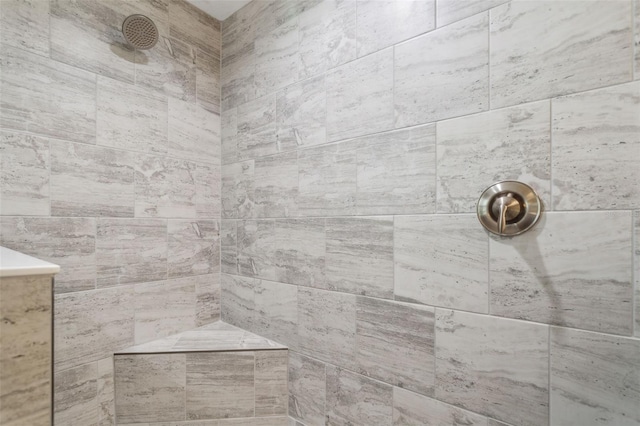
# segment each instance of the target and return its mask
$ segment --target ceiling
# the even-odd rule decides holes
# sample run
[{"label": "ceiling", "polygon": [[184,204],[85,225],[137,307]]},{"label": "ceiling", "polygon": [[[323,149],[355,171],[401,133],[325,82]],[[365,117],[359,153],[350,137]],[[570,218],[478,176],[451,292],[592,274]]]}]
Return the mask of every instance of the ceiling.
[{"label": "ceiling", "polygon": [[190,3],[194,5],[210,15],[221,21],[224,20],[236,11],[252,0],[186,0]]}]

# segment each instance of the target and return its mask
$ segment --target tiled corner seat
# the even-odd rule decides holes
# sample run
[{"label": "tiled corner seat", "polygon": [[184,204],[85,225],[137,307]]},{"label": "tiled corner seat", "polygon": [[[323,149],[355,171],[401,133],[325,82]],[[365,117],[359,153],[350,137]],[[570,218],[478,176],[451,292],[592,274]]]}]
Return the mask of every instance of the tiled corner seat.
[{"label": "tiled corner seat", "polygon": [[115,354],[115,381],[116,415],[118,425],[150,426],[154,425],[215,426],[287,426],[287,373],[288,349],[284,346],[221,321],[198,328],[141,345],[130,347]]}]

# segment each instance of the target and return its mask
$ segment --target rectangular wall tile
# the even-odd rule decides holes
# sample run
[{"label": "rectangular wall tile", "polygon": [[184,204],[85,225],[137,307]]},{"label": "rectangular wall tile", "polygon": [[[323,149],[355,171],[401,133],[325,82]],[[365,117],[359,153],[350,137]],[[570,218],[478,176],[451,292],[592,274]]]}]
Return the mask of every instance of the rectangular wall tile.
[{"label": "rectangular wall tile", "polygon": [[[548,212],[533,230],[517,239],[501,240],[491,238],[490,245],[491,314],[626,335],[631,333],[633,311],[631,217],[631,212]],[[603,222],[607,224],[606,229],[602,227]]]},{"label": "rectangular wall tile", "polygon": [[[134,341],[134,293],[132,285],[115,288],[84,292],[67,293],[55,296],[54,331],[55,350],[54,357],[56,371],[60,371],[79,365],[100,360],[109,356],[116,350],[133,345]],[[68,332],[74,330],[73,334]]]},{"label": "rectangular wall tile", "polygon": [[288,385],[287,381],[288,361],[288,350],[275,350],[271,351],[255,351],[255,417],[286,415],[288,412]]},{"label": "rectangular wall tile", "polygon": [[98,77],[97,87],[97,111],[96,136],[97,144],[108,147],[136,151],[158,153],[167,153],[167,97],[144,88],[103,77]]},{"label": "rectangular wall tile", "polygon": [[298,313],[297,304],[298,286],[285,284],[269,281],[262,280],[255,286],[255,313],[256,319],[255,332],[262,336],[283,344],[291,348],[297,347],[297,329]]},{"label": "rectangular wall tile", "polygon": [[45,218],[23,217],[3,217],[0,221],[0,240],[4,246],[59,265],[62,269],[55,277],[55,293],[61,293],[94,289],[96,285],[96,256],[95,252],[96,238],[96,224],[94,218]]},{"label": "rectangular wall tile", "polygon": [[426,397],[398,387],[393,387],[393,422],[394,426],[431,426],[452,425],[485,426],[488,421],[485,417],[477,414],[442,402],[431,398]]},{"label": "rectangular wall tile", "polygon": [[144,283],[135,285],[134,305],[135,311],[135,345],[158,339],[185,331],[195,327],[195,313],[196,299],[195,284],[191,278],[182,278],[156,282]]},{"label": "rectangular wall tile", "polygon": [[169,278],[208,274],[220,271],[220,228],[219,221],[211,220],[186,221],[182,220],[169,220],[167,237],[168,251],[168,274]]},{"label": "rectangular wall tile", "polygon": [[196,217],[197,213],[196,198],[196,184],[195,179],[196,163],[166,157],[139,155],[136,160],[135,169],[135,189],[136,193],[135,206],[135,217],[158,217],[191,218]]},{"label": "rectangular wall tile", "polygon": [[277,141],[282,150],[296,149],[297,147],[318,145],[326,142],[326,96],[324,75],[301,81],[285,88],[277,93],[276,98]]},{"label": "rectangular wall tile", "polygon": [[253,160],[222,166],[222,180],[221,184],[222,188],[222,216],[225,218],[250,218],[255,216],[255,185],[254,181],[255,165]]},{"label": "rectangular wall tile", "polygon": [[640,389],[637,385],[640,378],[640,366],[637,361],[640,350],[640,340],[554,327],[551,331],[551,424],[613,424],[623,426],[630,426],[640,423],[640,408],[637,403],[640,398]]},{"label": "rectangular wall tile", "polygon": [[209,55],[200,49],[197,51],[196,64],[196,89],[197,102],[200,106],[209,111],[216,114],[220,114],[220,89],[221,83],[220,68],[221,64],[219,55]]},{"label": "rectangular wall tile", "polygon": [[274,241],[275,229],[275,220],[263,220],[255,221],[251,221],[243,221],[238,223],[237,246],[237,252],[238,274],[248,276],[253,276],[268,279],[275,280],[275,272],[273,263],[268,253],[273,251],[274,247],[269,247],[269,243]]},{"label": "rectangular wall tile", "polygon": [[220,129],[220,116],[206,110],[199,105],[170,98],[168,109],[169,118],[168,147],[168,152],[170,156],[189,160],[215,164],[221,164],[220,153],[221,134]]},{"label": "rectangular wall tile", "polygon": [[325,369],[325,364],[312,358],[307,357],[298,353],[289,351],[288,375],[289,379],[289,415],[296,419],[301,421],[308,425],[325,425],[326,378]]},{"label": "rectangular wall tile", "polygon": [[356,151],[351,143],[347,142],[314,148],[300,151],[298,156],[299,192],[298,206],[300,215],[314,216],[355,214],[356,210],[357,174],[357,166]]},{"label": "rectangular wall tile", "polygon": [[228,164],[238,162],[238,155],[237,136],[238,132],[237,119],[237,108],[223,110],[221,114],[221,148],[222,164]]},{"label": "rectangular wall tile", "polygon": [[97,225],[96,243],[97,287],[103,287],[166,279],[167,275],[167,224],[165,220],[151,219],[99,219]]},{"label": "rectangular wall tile", "polygon": [[87,143],[95,143],[96,78],[94,74],[33,54],[3,45],[0,62],[3,72],[0,78],[0,89],[2,93],[2,101],[0,105],[0,122],[4,128],[31,132],[45,136]]},{"label": "rectangular wall tile", "polygon": [[298,70],[300,79],[312,76],[348,62],[356,58],[356,1],[349,1],[332,0],[319,2],[314,4],[299,15],[299,31],[298,35],[299,45],[299,61]]},{"label": "rectangular wall tile", "polygon": [[495,182],[503,180],[518,180],[532,186],[547,206],[550,202],[550,176],[551,172],[550,145],[550,109],[549,100],[536,103],[498,110],[441,122],[437,123],[437,139],[438,175],[437,188],[438,212],[446,213],[475,212],[478,198],[484,189]]},{"label": "rectangular wall tile", "polygon": [[83,144],[70,143],[59,141],[51,141],[51,215],[56,216],[103,216],[132,217],[134,213],[134,158],[132,153],[120,151]]},{"label": "rectangular wall tile", "polygon": [[188,280],[195,283],[196,296],[195,313],[196,326],[202,326],[220,320],[221,314],[221,289],[220,274],[216,274],[204,275],[188,278]]},{"label": "rectangular wall tile", "polygon": [[233,108],[255,99],[255,89],[254,85],[255,67],[255,48],[253,40],[249,43],[244,45],[234,53],[223,56],[221,63],[221,106],[223,111],[228,109]]},{"label": "rectangular wall tile", "polygon": [[186,383],[186,395],[187,419],[191,420],[236,417],[250,417],[254,415],[255,406],[254,371],[254,352],[229,352],[191,353],[187,354]]},{"label": "rectangular wall tile", "polygon": [[358,140],[357,163],[357,211],[358,215],[375,214],[394,214],[431,213],[435,212],[436,178],[436,142],[435,125],[428,125],[369,136]]},{"label": "rectangular wall tile", "polygon": [[232,220],[222,220],[221,223],[220,239],[221,253],[221,272],[229,274],[234,274],[238,273],[237,256],[237,227],[238,221]]},{"label": "rectangular wall tile", "polygon": [[493,8],[509,1],[510,0],[436,0],[437,22],[437,26],[441,27]]},{"label": "rectangular wall tile", "polygon": [[49,56],[49,36],[50,32],[49,19],[50,7],[49,2],[45,2],[37,0],[24,1],[20,0],[7,0],[0,3],[0,42],[4,45],[10,46],[45,56]]},{"label": "rectangular wall tile", "polygon": [[[482,111],[489,109],[489,48],[488,42],[489,20],[488,13],[483,13],[429,33],[395,47],[394,80],[395,127],[402,127],[421,124]],[[426,50],[430,55],[423,55]]]},{"label": "rectangular wall tile", "polygon": [[330,142],[387,130],[393,127],[393,49],[387,49],[343,65],[329,72],[326,77],[327,103],[327,137]]},{"label": "rectangular wall tile", "polygon": [[261,34],[255,41],[255,74],[254,81],[257,97],[263,96],[296,82],[298,75],[298,29],[297,20],[292,20],[281,25],[269,33]]},{"label": "rectangular wall tile", "polygon": [[634,8],[635,12],[634,22],[635,22],[634,32],[635,50],[635,58],[634,77],[635,81],[640,79],[640,0],[635,0]]},{"label": "rectangular wall tile", "polygon": [[46,216],[50,214],[50,174],[51,168],[49,148],[49,140],[42,138],[10,132],[0,132],[0,215],[39,215]]},{"label": "rectangular wall tile", "polygon": [[190,44],[196,46],[211,55],[220,53],[221,43],[221,22],[190,3],[185,1],[171,1],[168,8],[171,36]]},{"label": "rectangular wall tile", "polygon": [[548,326],[442,309],[436,309],[436,399],[494,418],[525,426],[537,426],[548,425]]},{"label": "rectangular wall tile", "polygon": [[239,159],[242,160],[250,159],[279,152],[281,149],[276,137],[276,108],[275,93],[251,101],[238,107],[237,112],[237,125],[238,131],[237,138]]},{"label": "rectangular wall tile", "polygon": [[54,379],[54,411],[53,416],[55,424],[99,425],[99,413],[97,396],[98,394],[98,362],[91,362],[55,374]]},{"label": "rectangular wall tile", "polygon": [[493,9],[491,13],[491,106],[495,108],[621,83],[632,79],[631,56],[629,42],[632,38],[630,2],[620,2],[615,8],[608,1],[598,1],[586,3],[544,1],[546,2],[511,2]]},{"label": "rectangular wall tile", "polygon": [[640,337],[640,211],[635,211],[634,214],[634,267],[633,274],[635,278],[635,336]]},{"label": "rectangular wall tile", "polygon": [[364,297],[358,297],[356,302],[357,352],[358,372],[378,380],[418,392],[424,395],[433,395],[435,378],[434,327],[435,323],[434,308]]},{"label": "rectangular wall tile", "polygon": [[256,216],[261,217],[288,217],[297,215],[298,189],[298,170],[297,155],[296,151],[255,159],[255,200]]},{"label": "rectangular wall tile", "polygon": [[104,426],[115,425],[115,388],[114,365],[114,359],[112,355],[97,362],[97,394],[99,426]]},{"label": "rectangular wall tile", "polygon": [[357,53],[360,57],[432,30],[435,28],[435,0],[400,1],[394,0],[357,0]]},{"label": "rectangular wall tile", "polygon": [[196,217],[206,219],[219,218],[221,214],[221,167],[217,165],[198,163],[196,165],[195,180],[196,196],[195,194],[196,212]]},{"label": "rectangular wall tile", "polygon": [[223,321],[252,332],[255,328],[255,288],[257,284],[256,280],[251,278],[222,274],[221,277],[221,317]]},{"label": "rectangular wall tile", "polygon": [[327,369],[327,390],[326,413],[327,424],[338,425],[366,424],[371,425],[390,425],[392,421],[392,408],[393,400],[392,387],[346,370],[341,369],[328,364]]},{"label": "rectangular wall tile", "polygon": [[[201,426],[288,426],[288,417],[279,416],[277,417],[255,417],[232,419],[222,419],[215,425],[205,424]],[[186,424],[185,426],[190,426],[190,424]]]},{"label": "rectangular wall tile", "polygon": [[387,298],[393,298],[393,217],[359,218],[350,218],[328,219],[326,231],[327,240],[326,257],[326,272],[327,286],[331,289],[363,295]]},{"label": "rectangular wall tile", "polygon": [[119,355],[115,357],[115,375],[116,406],[118,423],[136,423],[170,421],[177,421],[185,419],[185,396],[187,363],[185,354],[138,354],[136,355]]},{"label": "rectangular wall tile", "polygon": [[396,217],[394,221],[395,299],[482,313],[488,313],[488,250],[489,244],[487,234],[478,223],[476,215],[439,215],[435,216],[414,216]]},{"label": "rectangular wall tile", "polygon": [[640,125],[640,81],[628,84],[557,98],[552,101],[553,123],[552,165],[553,175],[553,209],[560,210],[619,209],[640,209]]},{"label": "rectangular wall tile", "polygon": [[299,348],[302,353],[313,355],[314,357],[346,368],[355,369],[356,361],[356,296],[352,295],[299,287],[298,294],[298,328]]}]

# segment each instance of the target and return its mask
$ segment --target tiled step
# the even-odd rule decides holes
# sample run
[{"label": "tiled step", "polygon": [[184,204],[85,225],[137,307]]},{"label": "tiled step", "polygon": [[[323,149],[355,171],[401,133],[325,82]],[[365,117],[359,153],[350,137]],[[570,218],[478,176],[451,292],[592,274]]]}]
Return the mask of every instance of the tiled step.
[{"label": "tiled step", "polygon": [[262,337],[222,322],[218,322],[206,326],[126,349],[115,354],[116,417],[118,425],[151,426],[157,424],[204,426],[278,426],[287,424],[287,374],[288,352],[286,347]]}]

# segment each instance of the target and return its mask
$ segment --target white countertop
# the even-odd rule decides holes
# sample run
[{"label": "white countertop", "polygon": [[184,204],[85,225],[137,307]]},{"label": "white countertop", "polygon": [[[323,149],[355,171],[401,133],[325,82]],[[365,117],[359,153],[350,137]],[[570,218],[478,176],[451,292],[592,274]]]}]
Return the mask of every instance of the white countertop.
[{"label": "white countertop", "polygon": [[59,266],[21,253],[4,247],[0,247],[0,277],[28,276],[35,275],[52,275],[57,273],[61,270]]}]

